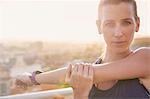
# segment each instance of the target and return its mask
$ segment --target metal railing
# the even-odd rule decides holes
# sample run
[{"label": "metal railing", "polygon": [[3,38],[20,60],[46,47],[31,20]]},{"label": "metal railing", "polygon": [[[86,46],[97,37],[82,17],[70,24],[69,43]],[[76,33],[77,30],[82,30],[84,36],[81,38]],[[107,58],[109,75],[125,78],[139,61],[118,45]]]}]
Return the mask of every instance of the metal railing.
[{"label": "metal railing", "polygon": [[73,93],[73,92],[72,88],[62,88],[64,89],[59,89],[44,91],[34,92],[21,94],[13,95],[4,96],[0,96],[0,99],[41,99],[49,97],[47,98],[50,99],[54,96],[57,95],[69,95]]}]

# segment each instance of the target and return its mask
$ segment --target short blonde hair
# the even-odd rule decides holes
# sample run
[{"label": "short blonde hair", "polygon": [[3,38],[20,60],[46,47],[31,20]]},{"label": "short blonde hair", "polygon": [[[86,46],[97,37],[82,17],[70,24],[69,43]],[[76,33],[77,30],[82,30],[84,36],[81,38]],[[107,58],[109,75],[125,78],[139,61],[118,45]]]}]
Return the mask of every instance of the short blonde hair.
[{"label": "short blonde hair", "polygon": [[137,14],[137,5],[135,0],[101,0],[98,7],[98,18],[100,18],[100,13],[101,9],[104,5],[113,4],[117,4],[115,5],[122,3],[127,3],[132,5],[133,7],[135,19],[137,19],[138,15]]}]

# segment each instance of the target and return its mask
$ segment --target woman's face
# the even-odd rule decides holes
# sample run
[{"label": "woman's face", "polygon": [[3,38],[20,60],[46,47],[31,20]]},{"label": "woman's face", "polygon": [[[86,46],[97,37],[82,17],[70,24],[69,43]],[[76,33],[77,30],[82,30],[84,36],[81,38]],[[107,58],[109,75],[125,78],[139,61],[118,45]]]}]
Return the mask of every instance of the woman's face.
[{"label": "woman's face", "polygon": [[134,34],[135,30],[137,32],[139,28],[139,19],[135,20],[135,17],[133,7],[131,4],[125,3],[121,3],[117,5],[113,4],[104,5],[100,13],[101,13],[100,24],[97,24],[100,30],[99,30],[103,35],[108,48],[112,50],[119,51],[119,52],[125,50],[129,49],[129,47],[133,39]]}]

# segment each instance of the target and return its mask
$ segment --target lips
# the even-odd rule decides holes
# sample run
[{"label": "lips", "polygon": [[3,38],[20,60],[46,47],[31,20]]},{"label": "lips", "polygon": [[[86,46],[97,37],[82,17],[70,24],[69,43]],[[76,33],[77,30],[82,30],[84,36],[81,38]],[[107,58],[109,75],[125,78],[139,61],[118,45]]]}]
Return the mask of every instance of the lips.
[{"label": "lips", "polygon": [[112,41],[113,44],[120,44],[118,45],[126,43],[126,41]]}]

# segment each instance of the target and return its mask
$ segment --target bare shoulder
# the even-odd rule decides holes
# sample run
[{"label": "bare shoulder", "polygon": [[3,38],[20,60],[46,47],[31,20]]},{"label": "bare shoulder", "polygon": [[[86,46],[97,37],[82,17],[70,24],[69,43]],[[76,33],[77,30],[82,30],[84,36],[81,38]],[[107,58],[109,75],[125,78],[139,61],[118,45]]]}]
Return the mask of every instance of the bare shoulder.
[{"label": "bare shoulder", "polygon": [[145,55],[146,53],[146,55],[150,54],[150,47],[141,47],[137,49],[133,52],[136,54],[139,53],[137,54],[141,54]]},{"label": "bare shoulder", "polygon": [[141,60],[146,61],[146,64],[148,61],[150,65],[150,47],[142,47],[140,48],[139,48],[132,53],[135,55],[135,56],[140,58]]},{"label": "bare shoulder", "polygon": [[140,48],[136,50],[135,50],[133,54],[135,54],[135,58],[139,59],[137,60],[141,62],[138,63],[142,64],[142,67],[146,68],[146,69],[148,73],[149,76],[150,74],[150,47],[142,47]]}]

